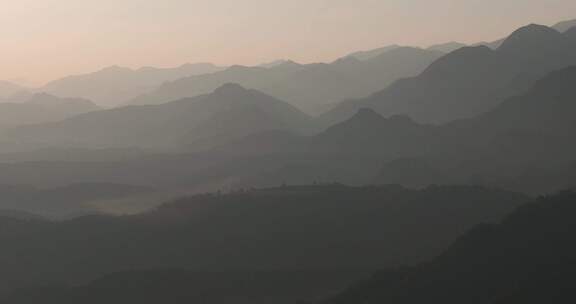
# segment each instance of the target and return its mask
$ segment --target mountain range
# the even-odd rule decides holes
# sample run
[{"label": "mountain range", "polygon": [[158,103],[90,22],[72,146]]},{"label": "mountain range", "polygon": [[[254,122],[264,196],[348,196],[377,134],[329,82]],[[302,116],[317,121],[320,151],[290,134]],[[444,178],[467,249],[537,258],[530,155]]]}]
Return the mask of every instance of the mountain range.
[{"label": "mountain range", "polygon": [[174,68],[164,68],[144,67],[136,70],[124,67],[114,66],[108,67],[96,72],[86,74],[69,76],[64,78],[52,81],[45,85],[41,90],[54,95],[65,97],[83,98],[91,100],[99,105],[109,107],[120,105],[133,98],[152,90],[163,83],[166,82],[189,76],[216,72],[224,68],[207,63],[199,63],[197,64],[187,64]]},{"label": "mountain range", "polygon": [[364,96],[382,88],[398,79],[416,75],[444,53],[440,52],[407,47],[388,48],[378,55],[362,60],[358,59],[353,56],[347,56],[328,64],[323,63],[302,65],[289,61],[268,68],[262,67],[252,67],[234,66],[220,72],[204,75],[193,76],[166,83],[155,90],[132,100],[129,104],[156,104],[163,103],[186,97],[191,97],[208,93],[227,82],[234,82],[248,88],[256,89],[285,101],[309,113],[317,113],[330,104],[343,99]]},{"label": "mountain range", "polygon": [[14,97],[14,96],[27,91],[28,89],[24,87],[8,81],[0,81],[0,101],[3,100],[9,100]]},{"label": "mountain range", "polygon": [[359,51],[349,54],[343,57],[352,57],[359,60],[363,60],[361,61],[372,59],[384,53],[397,48],[398,48],[402,47],[398,45],[389,45],[387,46],[386,46],[374,49],[362,51]]},{"label": "mountain range", "polygon": [[305,128],[309,120],[308,116],[289,104],[254,90],[248,90],[236,84],[225,84],[210,94],[175,101],[158,105],[130,106],[88,113],[53,123],[34,125],[7,130],[4,135],[6,140],[14,139],[37,148],[48,147],[103,148],[144,148],[160,150],[167,150],[181,149],[187,146],[196,149],[269,130],[284,129],[296,130]]},{"label": "mountain range", "polygon": [[400,80],[387,88],[367,98],[345,101],[321,116],[323,125],[329,125],[349,117],[360,108],[371,108],[387,116],[395,114],[406,114],[418,121],[440,123],[473,116],[489,110],[506,98],[518,94],[527,88],[537,79],[554,70],[576,64],[576,45],[571,31],[561,33],[551,28],[539,25],[530,25],[513,32],[496,51],[484,46],[461,48],[437,60],[418,76]]},{"label": "mountain range", "polygon": [[101,108],[89,100],[78,98],[62,98],[43,93],[29,95],[23,96],[19,102],[8,102],[0,103],[0,127],[4,128],[24,125],[35,124],[59,121],[79,114],[101,110]]},{"label": "mountain range", "polygon": [[414,186],[427,184],[432,182],[449,183],[476,179],[476,183],[492,183],[513,188],[523,185],[522,191],[541,193],[556,190],[560,187],[569,187],[572,183],[569,174],[564,173],[564,178],[555,178],[555,183],[537,182],[532,181],[543,168],[571,168],[576,147],[573,143],[576,131],[572,114],[576,112],[574,101],[576,93],[572,86],[576,81],[576,67],[571,67],[553,73],[537,82],[535,86],[524,94],[510,98],[493,110],[471,119],[453,122],[438,127],[436,141],[432,146],[435,150],[410,159],[410,157],[386,164],[382,170],[379,182],[390,183],[397,183]]},{"label": "mountain range", "polygon": [[445,43],[433,45],[426,49],[430,50],[438,51],[446,53],[450,53],[463,47],[466,47],[467,45],[462,43],[456,42],[447,42],[449,43]]},{"label": "mountain range", "polygon": [[[422,49],[395,45],[351,54],[327,64],[300,64],[285,59],[253,67],[194,65],[172,69],[147,68],[136,70],[114,67],[91,74],[70,77],[51,84],[58,93],[15,89],[0,107],[0,283],[0,302],[10,304],[55,303],[287,303],[345,304],[350,303],[453,303],[492,304],[573,303],[576,256],[573,233],[576,227],[576,28],[573,20],[550,27],[533,24],[520,28],[499,42],[469,46],[453,42]],[[94,103],[75,94],[86,94],[115,108],[102,109]]]},{"label": "mountain range", "polygon": [[[293,107],[254,90],[247,90],[237,85],[226,85],[212,94],[156,106],[134,106],[85,114],[57,123],[18,128],[6,132],[14,141],[31,143],[38,147],[41,142],[62,143],[55,146],[112,147],[170,148],[179,151],[205,151],[180,160],[168,155],[159,159],[136,159],[124,163],[110,162],[105,173],[101,170],[96,171],[99,182],[115,177],[115,182],[146,185],[160,181],[146,173],[132,176],[130,172],[141,172],[133,168],[163,168],[172,172],[174,182],[181,184],[187,180],[197,182],[234,181],[244,186],[277,185],[285,181],[292,183],[310,183],[314,181],[334,181],[358,183],[370,182],[370,177],[383,183],[396,183],[419,186],[435,183],[463,183],[482,180],[490,185],[508,187],[515,190],[541,193],[569,185],[569,175],[552,187],[538,188],[519,179],[512,185],[508,180],[524,174],[528,169],[549,168],[574,161],[573,126],[573,86],[576,76],[576,68],[566,68],[548,75],[523,93],[508,99],[490,111],[472,118],[439,125],[421,124],[405,116],[385,117],[370,108],[361,109],[350,119],[315,134],[305,128],[315,122]],[[63,179],[93,181],[91,174],[80,175],[90,164],[54,164],[36,170],[36,177],[41,180],[53,176],[52,169],[66,167],[76,173]],[[10,167],[11,174],[4,177],[0,173],[0,180],[20,180],[27,167],[16,164]],[[178,163],[190,169],[188,173],[180,171]]]},{"label": "mountain range", "polygon": [[252,183],[279,183],[283,180],[292,182],[299,181],[311,182],[315,180],[350,182],[358,175],[364,183],[373,166],[382,166],[379,175],[373,182],[408,185],[418,187],[436,183],[448,184],[459,183],[479,183],[534,193],[544,193],[575,184],[569,179],[572,175],[565,173],[553,183],[540,182],[541,187],[534,187],[534,176],[524,180],[520,177],[530,170],[540,170],[573,163],[576,146],[572,144],[576,133],[573,116],[576,111],[573,101],[576,95],[573,85],[576,81],[576,67],[569,67],[549,74],[523,93],[507,99],[492,110],[474,117],[439,125],[417,123],[406,116],[394,116],[387,118],[369,108],[360,109],[353,117],[312,136],[298,137],[288,134],[275,134],[275,138],[253,136],[243,142],[225,146],[226,151],[247,151],[247,146],[260,147],[262,155],[271,154],[281,155],[283,151],[298,151],[293,158],[298,160],[285,161],[287,167],[265,174],[261,180]]}]

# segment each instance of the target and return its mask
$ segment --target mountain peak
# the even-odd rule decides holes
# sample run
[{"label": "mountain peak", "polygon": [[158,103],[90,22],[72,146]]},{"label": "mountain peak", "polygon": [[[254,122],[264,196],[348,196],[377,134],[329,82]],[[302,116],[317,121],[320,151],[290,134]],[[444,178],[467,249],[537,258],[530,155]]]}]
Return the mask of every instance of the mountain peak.
[{"label": "mountain peak", "polygon": [[533,23],[530,24],[522,27],[516,30],[512,35],[514,35],[514,33],[518,34],[533,33],[547,34],[551,33],[555,33],[559,32],[550,27],[544,25]]},{"label": "mountain peak", "polygon": [[522,50],[541,47],[555,42],[562,39],[562,34],[555,29],[542,25],[534,24],[530,24],[515,31],[505,40],[499,48],[499,50],[506,51],[511,51]]},{"label": "mountain peak", "polygon": [[215,90],[214,93],[216,95],[237,96],[235,95],[245,95],[248,91],[247,89],[236,83],[226,83]]},{"label": "mountain peak", "polygon": [[331,64],[338,65],[354,65],[360,62],[361,60],[351,56],[346,56],[348,57],[343,57],[338,59]]},{"label": "mountain peak", "polygon": [[430,65],[422,74],[444,73],[454,71],[460,71],[462,68],[474,63],[481,61],[485,58],[491,58],[495,51],[484,45],[477,46],[463,47],[452,52],[442,57]]}]

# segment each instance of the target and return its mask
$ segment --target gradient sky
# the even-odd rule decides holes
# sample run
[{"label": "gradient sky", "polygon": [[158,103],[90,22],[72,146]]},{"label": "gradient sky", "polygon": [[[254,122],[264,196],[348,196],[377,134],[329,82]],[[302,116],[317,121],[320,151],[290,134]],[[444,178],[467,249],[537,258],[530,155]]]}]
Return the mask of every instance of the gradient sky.
[{"label": "gradient sky", "polygon": [[37,84],[67,74],[92,71],[110,65],[134,66],[175,66],[187,62],[212,62],[220,64],[255,64],[281,58],[289,58],[301,62],[328,61],[351,51],[374,48],[393,43],[424,46],[434,43],[452,41],[473,42],[497,39],[518,27],[532,22],[549,25],[561,20],[576,18],[576,1],[572,0],[284,0],[98,0],[3,0],[0,12],[0,79],[26,79]]}]

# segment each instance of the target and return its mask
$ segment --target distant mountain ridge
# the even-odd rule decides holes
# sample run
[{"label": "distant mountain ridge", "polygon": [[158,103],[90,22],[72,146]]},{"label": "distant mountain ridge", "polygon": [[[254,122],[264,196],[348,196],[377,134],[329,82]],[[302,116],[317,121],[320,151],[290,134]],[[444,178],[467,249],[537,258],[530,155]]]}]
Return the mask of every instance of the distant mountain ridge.
[{"label": "distant mountain ridge", "polygon": [[4,101],[5,100],[9,101],[10,100],[16,95],[22,93],[27,92],[29,89],[17,84],[13,83],[9,81],[0,81],[0,102]]},{"label": "distant mountain ridge", "polygon": [[[484,184],[492,184],[532,193],[555,191],[562,187],[576,186],[571,174],[576,148],[575,142],[576,126],[573,119],[576,108],[574,83],[576,83],[576,67],[570,67],[552,73],[539,81],[529,90],[523,94],[509,98],[494,109],[471,119],[456,121],[436,127],[436,136],[431,138],[433,150],[416,157],[408,157],[389,162],[383,166],[379,182],[390,183],[397,183],[410,186],[426,185],[432,183],[455,183],[473,179]],[[539,175],[556,176],[553,182],[545,183]],[[505,167],[506,174],[501,173]],[[541,170],[550,171],[544,174]]]},{"label": "distant mountain ridge", "polygon": [[80,114],[100,110],[101,108],[89,100],[78,98],[62,98],[52,95],[44,93],[37,93],[25,97],[17,103],[13,102],[0,103],[0,127],[6,128],[30,124],[36,124],[41,123],[54,122]]},{"label": "distant mountain ridge", "polygon": [[291,61],[286,61],[271,67],[253,67],[233,66],[225,70],[211,74],[188,77],[164,84],[157,89],[132,100],[130,104],[159,104],[186,97],[192,97],[209,92],[227,82],[234,82],[246,87],[256,89],[283,100],[309,113],[316,113],[325,106],[342,99],[364,96],[385,86],[400,78],[416,75],[444,53],[440,52],[406,47],[394,47],[365,60],[361,60],[351,56],[347,56],[328,64],[323,63],[302,65]]},{"label": "distant mountain ridge", "polygon": [[206,147],[206,141],[214,141],[229,140],[272,129],[286,129],[297,130],[306,127],[309,118],[297,109],[284,102],[254,90],[248,90],[236,84],[225,84],[210,94],[179,100],[161,105],[131,106],[95,112],[76,116],[59,122],[19,128],[6,131],[8,138],[17,138],[32,145],[86,148],[123,148],[182,149],[185,145],[194,148],[197,141],[200,147]]},{"label": "distant mountain ridge", "polygon": [[359,110],[358,113],[348,120],[333,126],[313,137],[312,142],[312,148],[317,152],[322,151],[325,153],[347,153],[381,155],[381,157],[406,156],[426,150],[427,146],[427,138],[434,135],[434,128],[430,126],[418,124],[406,116],[394,116],[385,118],[376,112],[370,109],[365,108]]},{"label": "distant mountain ridge", "polygon": [[370,50],[362,51],[358,51],[345,56],[343,57],[351,57],[360,60],[369,60],[382,54],[388,51],[398,48],[402,47],[398,45],[393,44],[395,45],[391,45],[378,48]]},{"label": "distant mountain ridge", "polygon": [[449,43],[445,43],[433,45],[427,48],[429,50],[442,51],[440,52],[448,53],[452,52],[463,47],[466,47],[467,45],[462,43],[456,42],[447,42]]},{"label": "distant mountain ridge", "polygon": [[569,20],[563,21],[558,23],[553,26],[552,27],[560,32],[565,32],[570,29],[574,27],[576,27],[576,19],[572,19],[574,20]]},{"label": "distant mountain ridge", "polygon": [[188,76],[216,72],[224,68],[208,63],[199,63],[197,64],[185,64],[175,68],[163,68],[145,67],[138,69],[132,69],[124,67],[114,66],[108,67],[96,72],[80,75],[75,75],[52,81],[43,87],[42,90],[55,95],[67,97],[75,97],[86,98],[92,100],[98,104],[109,107],[120,105],[134,97],[149,91],[167,81],[171,81]]},{"label": "distant mountain ridge", "polygon": [[[534,193],[557,190],[560,186],[576,185],[567,173],[559,177],[557,183],[541,183],[540,187],[530,186],[530,180],[519,178],[528,170],[543,168],[554,168],[564,164],[573,163],[576,152],[574,116],[576,104],[572,102],[576,96],[573,84],[576,83],[576,68],[572,67],[553,72],[539,81],[530,89],[499,104],[492,110],[474,117],[438,125],[418,123],[405,116],[393,116],[386,118],[372,109],[361,108],[351,118],[331,126],[318,134],[297,140],[291,136],[278,135],[275,140],[265,137],[250,139],[249,143],[257,147],[266,147],[261,153],[280,153],[288,149],[287,145],[299,148],[293,150],[308,152],[298,154],[299,163],[288,166],[268,175],[258,182],[273,182],[324,179],[351,182],[358,182],[350,177],[363,175],[361,171],[353,171],[337,159],[346,159],[352,168],[362,168],[367,175],[370,171],[370,162],[375,166],[381,166],[380,176],[374,182],[419,187],[431,184],[480,183]],[[232,145],[225,148],[229,151],[237,151]],[[245,150],[248,142],[238,144]],[[280,146],[282,150],[273,150],[273,145]],[[348,168],[340,172],[337,168]],[[330,157],[335,157],[334,161],[330,162]],[[502,174],[504,167],[507,173]]]},{"label": "distant mountain ridge", "polygon": [[437,60],[418,76],[400,80],[389,87],[367,98],[343,102],[320,118],[324,125],[328,125],[351,116],[358,108],[371,108],[387,116],[395,114],[406,114],[421,122],[444,122],[473,116],[490,109],[506,98],[514,95],[529,87],[535,80],[556,69],[576,64],[576,44],[572,44],[568,33],[560,33],[554,29],[538,25],[530,25],[513,32],[496,51],[483,46],[461,48]]}]

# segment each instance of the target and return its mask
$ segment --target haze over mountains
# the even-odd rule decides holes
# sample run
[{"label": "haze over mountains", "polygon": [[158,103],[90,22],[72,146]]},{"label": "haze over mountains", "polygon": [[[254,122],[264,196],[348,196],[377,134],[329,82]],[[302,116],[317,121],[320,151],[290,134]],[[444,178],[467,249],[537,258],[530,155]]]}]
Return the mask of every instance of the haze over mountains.
[{"label": "haze over mountains", "polygon": [[561,33],[551,28],[538,25],[530,25],[513,32],[496,51],[484,46],[461,48],[441,58],[428,67],[424,72],[416,77],[400,80],[389,87],[364,99],[352,100],[342,103],[323,115],[322,119],[328,125],[348,117],[360,108],[369,107],[385,115],[406,114],[420,122],[447,122],[452,120],[471,117],[490,109],[506,98],[517,94],[531,85],[533,81],[554,70],[576,64],[576,49],[570,33]]},{"label": "haze over mountains", "polygon": [[[416,75],[444,53],[408,47],[388,48],[376,56],[360,56],[361,60],[351,55],[328,64],[323,63],[302,65],[289,61],[268,68],[264,67],[251,67],[235,66],[223,71],[206,75],[193,76],[164,84],[156,90],[135,99],[130,104],[152,104],[163,103],[180,98],[195,96],[207,93],[228,82],[233,82],[249,88],[256,89],[281,99],[310,113],[317,113],[325,106],[343,99],[363,96],[387,85],[400,78]],[[363,81],[354,81],[359,79]]]},{"label": "haze over mountains", "polygon": [[38,148],[54,146],[84,148],[141,148],[173,150],[190,146],[197,142],[202,145],[236,139],[252,134],[269,130],[284,129],[294,130],[305,127],[309,118],[303,113],[286,103],[254,90],[247,90],[236,84],[226,84],[211,93],[193,98],[187,98],[159,105],[139,106],[131,106],[90,113],[53,123],[22,127],[6,131],[7,139],[14,138]]},{"label": "haze over mountains", "polygon": [[[382,172],[385,177],[380,182],[405,183],[413,186],[421,183],[442,182],[452,182],[469,179],[475,177],[485,182],[500,180],[500,185],[522,185],[522,173],[544,167],[555,167],[561,164],[565,165],[573,160],[575,149],[573,144],[575,131],[572,114],[576,110],[573,101],[576,93],[572,85],[576,79],[576,67],[571,67],[551,74],[536,84],[532,89],[520,96],[510,98],[494,109],[472,119],[453,122],[438,127],[436,131],[436,142],[428,147],[436,147],[426,155],[421,155],[413,161],[386,165]],[[558,188],[539,188],[546,184],[541,181],[540,186],[533,184],[525,185],[524,192],[530,188],[534,191],[550,191]],[[566,177],[560,184],[570,183],[570,177]]]},{"label": "haze over mountains", "polygon": [[188,65],[170,69],[145,68],[137,70],[113,67],[95,73],[59,79],[40,90],[0,84],[0,95],[7,95],[0,107],[0,275],[0,302],[9,304],[54,303],[248,303],[475,303],[480,304],[557,303],[574,298],[574,210],[576,182],[576,31],[574,20],[551,27],[533,24],[515,30],[494,48],[484,45],[468,46],[455,42],[434,45],[426,49],[396,45],[352,53],[330,63],[301,64],[285,59],[257,66]]},{"label": "haze over mountains", "polygon": [[[132,147],[194,151],[198,149],[205,151],[220,169],[221,176],[210,174],[217,180],[241,173],[246,178],[264,168],[269,168],[263,185],[272,185],[287,181],[312,182],[316,180],[348,182],[354,180],[367,182],[378,175],[378,165],[400,158],[426,159],[427,166],[406,168],[400,167],[386,174],[382,181],[412,185],[427,184],[439,181],[450,183],[464,182],[480,176],[488,183],[504,186],[501,166],[505,163],[515,165],[505,173],[511,177],[536,166],[552,167],[562,162],[570,162],[575,151],[571,144],[574,132],[572,114],[574,110],[571,101],[575,93],[571,85],[576,78],[575,68],[568,68],[549,75],[524,94],[507,100],[493,110],[471,119],[458,121],[438,126],[417,123],[406,116],[384,117],[370,109],[362,109],[353,118],[313,135],[306,135],[306,128],[311,122],[310,118],[287,104],[253,90],[247,90],[237,85],[226,85],[212,94],[156,106],[136,106],[91,113],[57,123],[12,129],[8,135],[41,148],[44,142],[64,147],[102,148],[106,147],[125,148]],[[238,170],[226,162],[239,157],[246,158],[248,166]],[[398,171],[412,172],[416,180],[410,180]],[[518,183],[513,189],[527,191],[530,187]],[[285,166],[300,166],[301,169],[284,171]],[[139,115],[137,121],[128,123],[127,117],[137,117],[135,113]],[[119,165],[117,176],[126,176]],[[193,161],[187,165],[193,168],[198,165]],[[428,170],[438,166],[438,171],[417,171]],[[165,160],[156,164],[168,165]],[[80,173],[83,166],[76,164]],[[252,180],[255,186],[262,183]],[[449,167],[443,158],[449,159]],[[19,175],[13,171],[12,178]]]},{"label": "haze over mountains", "polygon": [[39,94],[24,95],[16,102],[12,102],[0,103],[0,127],[3,128],[31,124],[36,124],[50,122],[55,122],[79,114],[100,110],[100,107],[88,100],[77,98],[61,98],[44,93],[37,93]]},{"label": "haze over mountains", "polygon": [[8,81],[0,81],[0,100],[8,100],[17,95],[23,92],[27,91],[27,89],[21,86]]},{"label": "haze over mountains", "polygon": [[135,70],[128,68],[116,66],[108,67],[96,72],[87,74],[70,76],[60,79],[52,81],[41,89],[55,95],[65,97],[79,97],[92,100],[100,105],[109,107],[120,105],[133,98],[149,91],[165,82],[170,81],[189,76],[210,73],[218,71],[224,68],[207,63],[201,63],[197,64],[187,64],[174,68],[163,68],[145,67]]}]

